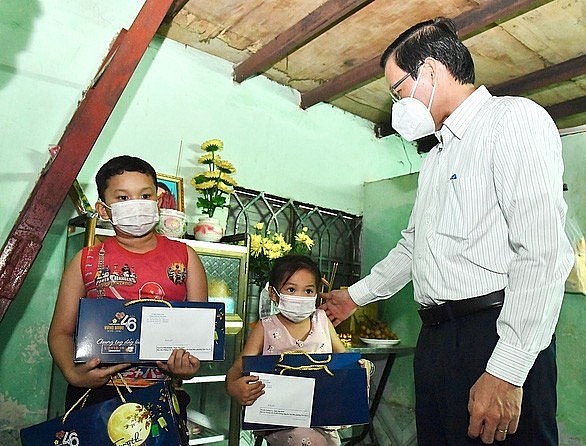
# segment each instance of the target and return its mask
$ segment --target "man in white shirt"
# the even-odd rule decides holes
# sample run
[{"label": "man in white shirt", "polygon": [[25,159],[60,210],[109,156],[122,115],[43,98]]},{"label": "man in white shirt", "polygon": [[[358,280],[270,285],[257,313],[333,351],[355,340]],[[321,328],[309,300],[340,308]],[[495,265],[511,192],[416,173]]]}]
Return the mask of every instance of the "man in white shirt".
[{"label": "man in white shirt", "polygon": [[439,142],[427,156],[420,171],[417,195],[408,225],[396,247],[367,276],[347,289],[324,294],[326,311],[335,324],[346,318],[360,305],[391,297],[411,279],[423,322],[414,359],[418,446],[453,446],[499,442],[509,445],[557,445],[555,340],[554,333],[563,297],[563,285],[572,265],[572,251],[564,231],[566,207],[563,197],[561,142],[555,124],[543,108],[523,97],[493,97],[485,87],[474,88],[474,65],[468,49],[458,40],[452,20],[440,18],[417,24],[400,35],[386,50],[381,59],[393,98],[392,125],[406,140],[415,140],[434,133]]}]

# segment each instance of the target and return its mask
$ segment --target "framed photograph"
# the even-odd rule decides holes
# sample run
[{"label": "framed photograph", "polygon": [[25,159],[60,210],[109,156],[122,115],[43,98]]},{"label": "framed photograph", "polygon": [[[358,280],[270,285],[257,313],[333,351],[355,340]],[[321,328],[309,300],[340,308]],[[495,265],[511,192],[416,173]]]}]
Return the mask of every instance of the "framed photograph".
[{"label": "framed photograph", "polygon": [[161,209],[172,209],[184,212],[184,199],[183,178],[165,174],[157,173],[157,188],[158,204]]}]

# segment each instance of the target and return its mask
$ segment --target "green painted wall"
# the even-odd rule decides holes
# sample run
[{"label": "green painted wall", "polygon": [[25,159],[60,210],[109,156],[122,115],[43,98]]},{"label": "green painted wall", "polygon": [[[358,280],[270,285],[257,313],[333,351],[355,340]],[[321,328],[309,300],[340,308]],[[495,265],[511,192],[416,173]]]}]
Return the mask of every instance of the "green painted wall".
[{"label": "green painted wall", "polygon": [[[188,184],[197,161],[196,145],[210,138],[219,138],[225,141],[224,156],[238,168],[237,179],[241,185],[358,214],[363,210],[362,183],[418,170],[420,158],[411,146],[403,146],[398,138],[375,139],[371,123],[322,103],[305,111],[299,108],[299,93],[259,77],[237,84],[232,81],[232,66],[227,62],[157,37],[149,48],[79,175],[79,180],[93,203],[97,199],[92,180],[99,165],[111,157],[123,153],[131,153],[149,160],[161,172],[186,177],[187,214],[195,215],[195,192]],[[0,241],[3,245],[22,207],[48,159],[48,146],[58,142],[84,91],[91,81],[117,32],[130,26],[143,2],[139,0],[26,0],[1,0],[0,5],[0,36],[4,45],[0,54],[0,141],[0,186],[4,193],[0,199]],[[73,216],[73,207],[66,201],[54,222],[38,257],[21,290],[0,324],[0,443],[4,446],[17,445],[19,428],[45,420],[48,402],[51,360],[46,343],[46,336],[63,266],[67,220]]]},{"label": "green painted wall", "polygon": [[[304,111],[298,107],[299,94],[258,76],[237,85],[231,80],[232,66],[226,62],[159,37],[153,41],[78,177],[92,202],[96,199],[92,179],[98,166],[114,155],[131,152],[152,162],[158,171],[186,177],[187,214],[194,215],[195,192],[187,184],[196,164],[195,146],[210,137],[225,140],[224,156],[238,168],[237,180],[244,186],[359,214],[382,202],[392,202],[390,195],[365,204],[363,183],[418,172],[421,159],[412,148],[394,137],[375,139],[371,124],[323,103]],[[47,147],[57,142],[103,58],[112,39],[122,27],[128,28],[142,5],[141,0],[26,0],[1,0],[0,5],[0,36],[4,45],[0,54],[0,142],[0,190],[0,240],[3,244],[48,158]],[[51,362],[45,340],[63,265],[66,223],[74,209],[66,202],[58,215],[30,274],[0,325],[0,435],[2,446],[18,445],[18,429],[45,419],[49,389]],[[573,296],[566,298],[558,331],[562,339],[567,327],[568,343],[560,342],[560,418],[566,437],[584,441],[584,375],[580,366],[584,333],[584,296]],[[568,202],[574,202],[584,227],[584,185],[579,183],[584,164],[584,136],[565,136],[571,155],[567,167],[569,188]],[[408,314],[415,314],[407,287],[402,298],[384,305],[381,310],[407,343],[413,340],[416,323]],[[395,370],[403,375],[398,399],[406,408],[411,402],[408,362],[402,361]],[[368,263],[385,254],[390,246],[364,244],[364,256]],[[392,216],[394,227],[386,233],[397,237],[401,219],[408,215],[406,200]],[[410,193],[408,180],[402,187],[406,198]]]},{"label": "green painted wall", "polygon": [[[557,328],[558,364],[558,393],[559,403],[558,418],[565,445],[586,445],[586,403],[586,370],[584,366],[584,359],[586,355],[586,323],[586,296],[581,294],[570,294],[566,293]],[[575,219],[586,237],[586,184],[584,172],[586,168],[586,130],[580,133],[562,137],[564,164],[565,162],[564,182],[568,185],[568,189],[564,194],[568,207],[568,216]]]},{"label": "green painted wall", "polygon": [[[583,364],[586,353],[586,346],[583,340],[586,339],[586,295],[566,293],[556,332],[558,352],[558,421],[560,428],[560,443],[564,446],[576,446],[586,444],[586,404],[586,372]],[[365,184],[365,199],[363,219],[363,274],[367,274],[371,267],[386,255],[399,239],[401,231],[407,224],[417,187],[417,173],[378,181]],[[386,427],[378,432],[379,436],[389,435],[397,445],[410,444],[414,431],[412,358],[398,358],[380,410],[384,414]],[[579,222],[582,232],[586,235],[586,185],[583,172],[586,167],[586,132],[562,137],[565,168],[564,181],[568,186],[565,198],[568,204],[568,214]],[[414,345],[420,324],[416,311],[417,307],[413,300],[413,287],[409,284],[393,298],[379,303],[379,314],[399,336],[405,344]]]}]

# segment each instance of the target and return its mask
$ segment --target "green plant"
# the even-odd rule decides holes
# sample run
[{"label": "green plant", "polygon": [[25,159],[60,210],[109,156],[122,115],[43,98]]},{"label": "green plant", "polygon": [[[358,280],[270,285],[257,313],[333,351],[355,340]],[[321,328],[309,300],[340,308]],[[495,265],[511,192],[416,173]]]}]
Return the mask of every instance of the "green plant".
[{"label": "green plant", "polygon": [[223,141],[216,139],[212,139],[202,143],[201,148],[205,153],[199,157],[198,163],[207,167],[206,171],[196,174],[192,179],[190,183],[201,195],[197,201],[196,206],[202,209],[202,213],[212,217],[217,208],[222,208],[227,206],[227,196],[233,193],[234,189],[237,184],[232,176],[236,171],[233,165],[229,162],[221,158],[218,153],[223,147]]},{"label": "green plant", "polygon": [[249,278],[250,282],[262,287],[268,280],[269,274],[275,260],[288,254],[302,254],[307,255],[311,253],[314,242],[308,234],[308,227],[303,227],[295,236],[291,244],[287,242],[282,234],[278,232],[272,232],[265,229],[264,223],[260,222],[254,225],[255,233],[251,234],[250,243]]}]

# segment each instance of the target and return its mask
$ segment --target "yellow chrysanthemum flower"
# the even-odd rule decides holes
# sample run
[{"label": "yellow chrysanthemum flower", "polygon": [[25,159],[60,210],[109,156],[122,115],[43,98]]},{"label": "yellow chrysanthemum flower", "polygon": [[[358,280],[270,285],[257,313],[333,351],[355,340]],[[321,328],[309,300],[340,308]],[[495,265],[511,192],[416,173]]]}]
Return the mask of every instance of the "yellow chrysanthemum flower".
[{"label": "yellow chrysanthemum flower", "polygon": [[212,139],[206,141],[202,143],[201,148],[203,151],[208,152],[215,152],[221,150],[223,147],[223,143],[221,140],[217,139]]},{"label": "yellow chrysanthemum flower", "polygon": [[206,178],[211,179],[219,179],[221,174],[222,173],[217,171],[211,170],[213,171],[207,171],[201,174],[202,175]]},{"label": "yellow chrysanthemum flower", "polygon": [[231,176],[226,173],[222,172],[220,175],[220,180],[226,184],[233,186],[237,186],[237,182]]},{"label": "yellow chrysanthemum flower", "polygon": [[278,232],[273,232],[267,229],[264,223],[258,222],[253,226],[255,234],[251,234],[250,245],[250,264],[249,277],[251,282],[263,287],[275,260],[280,258],[292,252],[296,254],[310,254],[314,242],[308,234],[308,228],[304,227],[296,234],[292,244],[288,244],[283,234]]},{"label": "yellow chrysanthemum flower", "polygon": [[212,164],[213,162],[214,155],[211,153],[207,153],[199,157],[198,162],[200,164]]},{"label": "yellow chrysanthemum flower", "polygon": [[295,241],[306,246],[309,250],[313,247],[314,243],[314,241],[309,237],[305,231],[304,232],[300,232],[295,235]]},{"label": "yellow chrysanthemum flower", "polygon": [[227,194],[232,194],[234,191],[231,187],[227,185],[222,182],[218,182],[216,185],[216,186],[218,190]]},{"label": "yellow chrysanthemum flower", "polygon": [[250,247],[251,253],[254,257],[258,257],[261,253],[262,251],[262,236],[258,234],[252,234],[250,240]]},{"label": "yellow chrysanthemum flower", "polygon": [[225,160],[218,157],[214,161],[214,163],[219,170],[226,173],[235,173],[236,171],[235,167],[230,162]]},{"label": "yellow chrysanthemum flower", "polygon": [[206,181],[204,182],[195,184],[195,188],[202,191],[209,190],[215,188],[216,184],[216,182],[212,181]]}]

